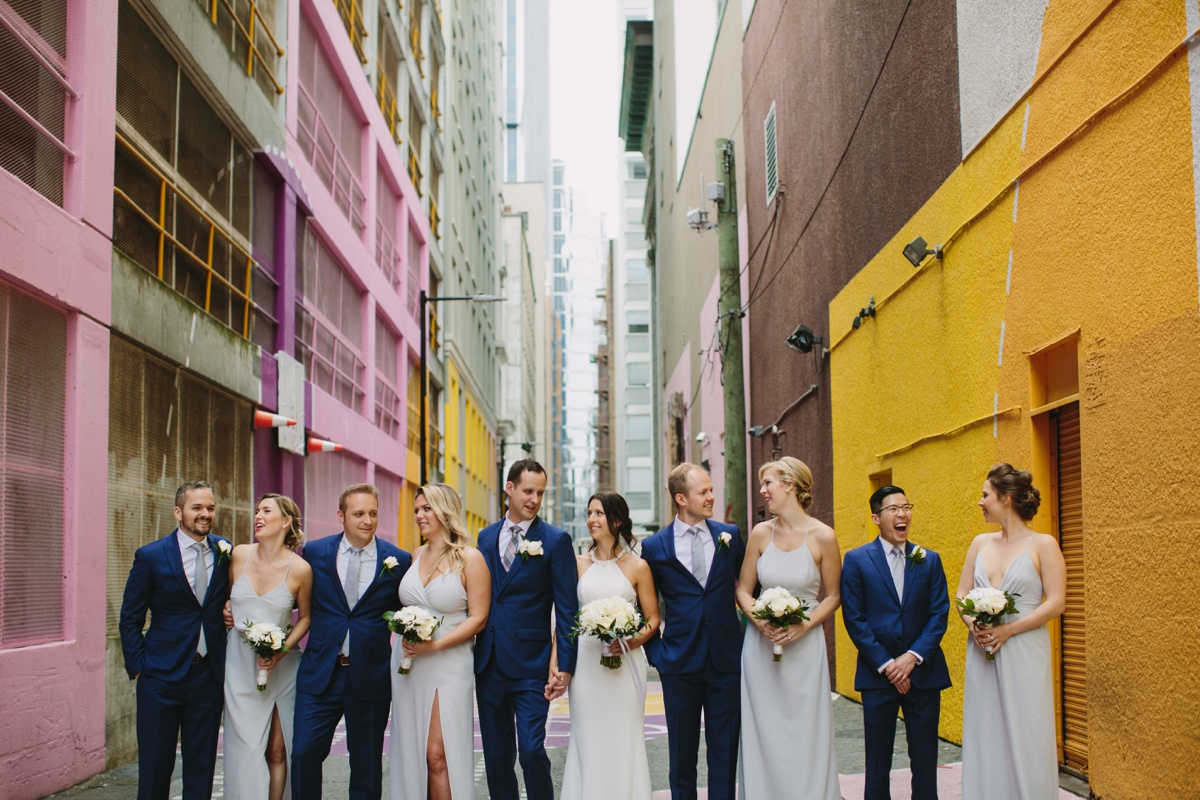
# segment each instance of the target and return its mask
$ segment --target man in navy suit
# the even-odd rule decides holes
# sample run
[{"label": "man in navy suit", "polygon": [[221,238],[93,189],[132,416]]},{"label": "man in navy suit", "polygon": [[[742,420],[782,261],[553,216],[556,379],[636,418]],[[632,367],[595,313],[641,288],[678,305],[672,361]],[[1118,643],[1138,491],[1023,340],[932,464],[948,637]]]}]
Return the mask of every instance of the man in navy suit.
[{"label": "man in navy suit", "polygon": [[858,654],[855,688],[861,693],[865,727],[866,800],[888,800],[897,711],[904,710],[912,776],[911,797],[937,800],[937,740],[941,691],[952,685],[940,643],[948,625],[949,601],[946,577],[939,555],[908,542],[913,508],[902,489],[889,484],[872,493],[869,501],[872,521],[879,529],[881,536],[845,554],[841,585],[843,621]]},{"label": "man in navy suit", "polygon": [[[227,596],[230,542],[211,533],[215,515],[215,500],[210,486],[204,481],[184,483],[176,492],[174,515],[179,527],[170,534],[138,549],[126,584],[119,623],[125,666],[130,679],[137,680],[138,800],[164,800],[168,798],[176,754],[176,744],[182,734],[184,800],[207,800],[212,792],[218,734],[222,714],[226,635],[221,613]],[[143,633],[147,610],[150,614],[150,628]]]},{"label": "man in navy suit", "polygon": [[399,609],[398,587],[411,562],[410,554],[375,536],[378,519],[378,490],[370,484],[356,484],[346,488],[339,498],[338,518],[344,528],[344,533],[307,543],[302,553],[313,569],[311,626],[298,673],[291,775],[293,800],[321,798],[323,761],[329,754],[337,723],[345,716],[350,768],[349,798],[356,800],[380,800],[382,793],[382,754],[391,698],[390,633],[383,612]]},{"label": "man in navy suit", "polygon": [[[492,598],[488,623],[475,642],[476,694],[488,786],[492,800],[517,800],[519,793],[514,767],[519,755],[528,800],[554,800],[554,788],[544,742],[550,701],[563,694],[575,669],[575,644],[569,636],[578,607],[575,551],[569,534],[537,517],[548,481],[544,468],[534,460],[519,460],[510,467],[505,487],[509,510],[503,519],[481,530],[477,542],[492,575]],[[552,636],[557,641],[556,662],[552,662]],[[557,623],[554,633],[551,628],[552,612]]]},{"label": "man in navy suit", "polygon": [[740,732],[740,659],[743,631],[736,613],[735,586],[745,550],[736,526],[713,521],[714,488],[707,472],[696,464],[682,463],[671,471],[667,484],[678,512],[673,523],[642,541],[642,557],[649,565],[662,601],[662,634],[647,645],[647,656],[660,673],[668,732],[669,778],[673,800],[694,800],[697,796],[697,766],[702,710],[707,748],[708,797],[714,800],[731,800],[735,797],[736,763]]}]

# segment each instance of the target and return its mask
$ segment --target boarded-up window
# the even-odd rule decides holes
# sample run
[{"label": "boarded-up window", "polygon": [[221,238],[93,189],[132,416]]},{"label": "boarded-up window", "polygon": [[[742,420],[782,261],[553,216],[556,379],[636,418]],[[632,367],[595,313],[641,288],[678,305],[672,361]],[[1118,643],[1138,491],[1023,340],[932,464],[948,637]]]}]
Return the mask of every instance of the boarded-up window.
[{"label": "boarded-up window", "polygon": [[375,397],[375,424],[390,437],[399,438],[402,408],[398,386],[399,339],[382,319],[377,318],[376,331],[376,374]]},{"label": "boarded-up window", "polygon": [[0,134],[0,166],[56,204],[62,204],[65,139],[64,123],[68,98],[76,93],[67,80],[66,55],[67,3],[63,0],[8,0],[0,5],[8,24],[0,27]]},{"label": "boarded-up window", "polygon": [[173,514],[175,490],[184,481],[205,480],[212,484],[217,507],[214,532],[237,543],[251,542],[253,494],[252,469],[251,404],[223,392],[200,379],[118,337],[112,337],[110,348],[107,635],[115,637],[125,582],[137,548],[166,535],[177,526]]},{"label": "boarded-up window", "polygon": [[360,184],[362,122],[349,95],[344,89],[306,15],[301,12],[298,60],[299,70],[297,139],[304,154],[316,171],[347,219],[360,231],[364,225],[362,210],[364,195]]},{"label": "boarded-up window", "polygon": [[60,640],[64,630],[64,442],[66,366],[66,315],[0,282],[0,432],[0,608],[0,650]]},{"label": "boarded-up window", "polygon": [[363,460],[349,453],[342,451],[312,454],[305,459],[305,504],[302,510],[305,521],[306,538],[313,540],[340,533],[343,528],[337,517],[338,501],[341,493],[347,486],[365,481],[366,465]]},{"label": "boarded-up window", "polygon": [[393,544],[399,544],[399,526],[403,521],[400,517],[401,492],[403,483],[402,479],[384,470],[376,468],[375,477],[375,484],[379,491],[379,521],[377,529],[377,534]]}]

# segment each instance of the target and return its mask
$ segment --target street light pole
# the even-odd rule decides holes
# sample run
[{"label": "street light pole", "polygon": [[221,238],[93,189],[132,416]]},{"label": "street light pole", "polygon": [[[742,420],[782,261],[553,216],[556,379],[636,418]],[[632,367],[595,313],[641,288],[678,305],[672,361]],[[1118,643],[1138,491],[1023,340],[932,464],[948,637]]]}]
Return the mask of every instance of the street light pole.
[{"label": "street light pole", "polygon": [[428,346],[427,306],[431,303],[461,301],[465,302],[486,303],[501,302],[507,299],[502,296],[493,295],[431,296],[423,289],[419,293],[419,304],[420,358],[419,362],[420,376],[420,439],[419,470],[420,486],[426,485],[428,480],[427,465],[427,405],[428,383],[427,350]]}]

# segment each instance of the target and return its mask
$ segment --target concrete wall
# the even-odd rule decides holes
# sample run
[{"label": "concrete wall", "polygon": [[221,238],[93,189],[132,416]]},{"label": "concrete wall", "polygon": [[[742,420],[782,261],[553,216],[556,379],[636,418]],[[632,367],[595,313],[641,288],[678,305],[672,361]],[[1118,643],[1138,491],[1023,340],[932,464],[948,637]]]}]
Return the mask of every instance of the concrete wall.
[{"label": "concrete wall", "polygon": [[[972,536],[984,530],[974,504],[988,466],[1002,459],[1032,469],[1043,492],[1052,496],[1047,418],[1030,412],[1041,402],[1034,356],[1056,341],[1077,339],[1082,465],[1088,728],[1091,791],[1099,798],[1195,797],[1190,754],[1200,749],[1200,700],[1191,671],[1200,654],[1194,638],[1170,634],[1179,624],[1176,587],[1194,585],[1191,566],[1200,541],[1191,475],[1199,466],[1200,435],[1191,420],[1199,387],[1200,331],[1195,160],[1200,102],[1194,53],[1176,47],[1200,22],[1200,11],[1177,3],[1124,0],[1110,5],[1049,2],[1040,28],[1037,72],[996,126],[831,302],[835,524],[844,550],[873,538],[865,504],[873,474],[887,470],[917,505],[912,538],[941,553],[953,592]],[[953,619],[944,644],[955,686],[943,695],[941,736],[960,740],[966,630]],[[899,252],[918,233],[933,243],[949,242],[943,262],[932,258],[916,272]],[[868,294],[877,298],[878,314],[856,331],[848,324]],[[852,695],[853,661],[838,664],[837,690]],[[1032,521],[1035,529],[1053,533],[1052,502]],[[1002,85],[1012,72],[1007,68],[992,71]],[[1012,56],[1024,65],[1028,47],[1018,47]],[[1116,105],[1108,102],[1130,86],[1137,87]],[[840,652],[852,647],[839,626]]]}]

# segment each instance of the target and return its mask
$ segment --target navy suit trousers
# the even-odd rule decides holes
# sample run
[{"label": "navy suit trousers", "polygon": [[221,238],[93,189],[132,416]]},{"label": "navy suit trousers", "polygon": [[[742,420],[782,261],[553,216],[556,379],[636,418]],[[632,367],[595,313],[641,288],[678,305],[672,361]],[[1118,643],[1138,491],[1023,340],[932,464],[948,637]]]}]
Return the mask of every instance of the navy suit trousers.
[{"label": "navy suit trousers", "polygon": [[348,797],[352,800],[379,800],[382,796],[382,756],[390,703],[376,699],[356,698],[351,690],[350,671],[348,667],[336,666],[329,687],[320,695],[297,691],[295,707],[291,780],[293,800],[316,800],[322,797],[323,763],[330,751],[337,724],[344,715],[346,722],[346,742],[349,753],[350,781]]},{"label": "navy suit trousers", "polygon": [[490,797],[494,800],[517,800],[519,793],[514,767],[519,756],[528,800],[554,800],[554,789],[549,759],[545,749],[545,736],[549,705],[544,696],[545,681],[508,677],[497,665],[493,657],[486,668],[476,675],[476,690],[482,742],[488,757],[484,760]]},{"label": "navy suit trousers", "polygon": [[890,687],[885,689],[861,690],[865,733],[866,781],[864,800],[890,800],[890,780],[897,716],[900,709],[904,709],[907,741],[912,773],[911,794],[913,800],[937,800],[937,758],[941,689],[912,689],[905,695]]},{"label": "navy suit trousers", "polygon": [[734,800],[736,793],[736,764],[740,734],[740,672],[720,672],[710,669],[700,673],[661,675],[665,715],[668,729],[669,781],[673,800],[694,800],[697,796],[697,768],[702,710],[704,722],[708,772],[708,797],[712,800]]},{"label": "navy suit trousers", "polygon": [[183,800],[208,800],[212,794],[217,745],[224,700],[222,684],[214,676],[209,658],[192,665],[182,681],[164,681],[143,675],[138,678],[136,687],[139,759],[138,800],[167,800],[176,759],[176,743],[180,741],[183,760]]}]

